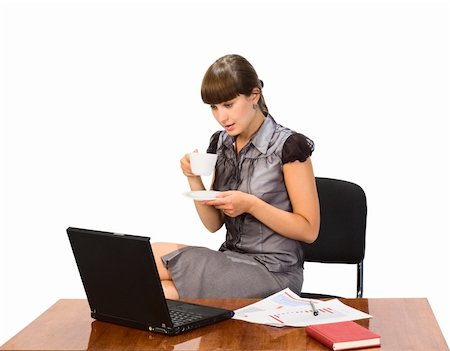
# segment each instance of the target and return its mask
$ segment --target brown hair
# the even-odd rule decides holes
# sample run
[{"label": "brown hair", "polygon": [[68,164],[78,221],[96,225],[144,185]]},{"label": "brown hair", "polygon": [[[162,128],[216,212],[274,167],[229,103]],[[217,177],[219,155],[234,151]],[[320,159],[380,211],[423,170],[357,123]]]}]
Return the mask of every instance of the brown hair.
[{"label": "brown hair", "polygon": [[209,104],[217,104],[231,100],[240,95],[250,96],[254,88],[260,89],[260,98],[257,105],[266,116],[268,112],[262,92],[263,83],[259,78],[253,67],[243,56],[233,54],[224,56],[216,60],[207,70],[203,79],[201,89],[201,96],[204,103]]}]

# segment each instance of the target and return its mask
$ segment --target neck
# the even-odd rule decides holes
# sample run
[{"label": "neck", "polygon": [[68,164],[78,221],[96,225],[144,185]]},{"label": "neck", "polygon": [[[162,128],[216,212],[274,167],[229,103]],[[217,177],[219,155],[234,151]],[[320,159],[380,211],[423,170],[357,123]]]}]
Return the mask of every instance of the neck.
[{"label": "neck", "polygon": [[236,137],[236,145],[237,153],[248,143],[253,136],[259,129],[264,122],[265,121],[265,117],[263,113],[258,109],[256,113],[255,117],[252,122],[247,129]]}]

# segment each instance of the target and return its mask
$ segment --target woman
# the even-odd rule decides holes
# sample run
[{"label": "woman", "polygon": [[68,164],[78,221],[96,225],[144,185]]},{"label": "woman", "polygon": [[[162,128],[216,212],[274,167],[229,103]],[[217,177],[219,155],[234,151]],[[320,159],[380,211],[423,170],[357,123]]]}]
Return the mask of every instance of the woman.
[{"label": "woman", "polygon": [[[221,192],[215,200],[194,202],[199,216],[208,231],[215,232],[225,224],[227,232],[225,241],[217,251],[206,248],[169,243],[156,243],[152,245],[166,298],[249,297],[264,297],[287,287],[299,294],[303,281],[303,253],[301,242],[312,243],[318,235],[320,218],[318,198],[310,156],[315,148],[313,142],[303,135],[277,124],[268,111],[262,93],[263,84],[250,63],[240,55],[227,55],[220,58],[209,67],[203,79],[201,93],[203,101],[211,106],[212,114],[223,129],[211,136],[208,152],[218,154],[212,188]],[[191,190],[205,190],[201,178],[192,173],[188,154],[181,159],[181,168],[188,181]]]}]

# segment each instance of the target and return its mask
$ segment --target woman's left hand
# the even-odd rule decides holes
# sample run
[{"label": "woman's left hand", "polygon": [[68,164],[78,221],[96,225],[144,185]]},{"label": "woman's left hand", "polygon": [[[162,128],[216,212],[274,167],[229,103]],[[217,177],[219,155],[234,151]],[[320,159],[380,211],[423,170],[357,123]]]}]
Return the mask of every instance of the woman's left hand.
[{"label": "woman's left hand", "polygon": [[239,191],[227,191],[219,193],[215,200],[209,200],[202,203],[213,206],[217,209],[222,211],[226,215],[230,217],[236,217],[243,213],[248,212],[253,203],[256,198],[252,195]]}]

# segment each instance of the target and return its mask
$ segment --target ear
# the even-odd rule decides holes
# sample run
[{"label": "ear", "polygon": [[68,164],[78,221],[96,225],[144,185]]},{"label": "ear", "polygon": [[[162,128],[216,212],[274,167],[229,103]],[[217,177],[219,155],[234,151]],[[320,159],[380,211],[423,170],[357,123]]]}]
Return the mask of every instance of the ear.
[{"label": "ear", "polygon": [[256,103],[257,104],[259,100],[261,95],[261,91],[260,89],[255,87],[252,91],[250,97],[252,101],[252,103]]}]

